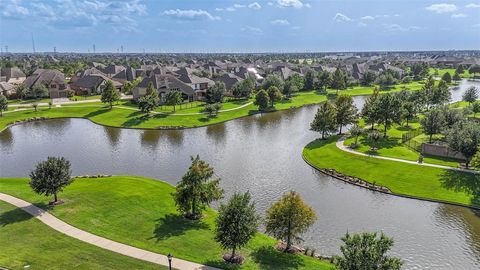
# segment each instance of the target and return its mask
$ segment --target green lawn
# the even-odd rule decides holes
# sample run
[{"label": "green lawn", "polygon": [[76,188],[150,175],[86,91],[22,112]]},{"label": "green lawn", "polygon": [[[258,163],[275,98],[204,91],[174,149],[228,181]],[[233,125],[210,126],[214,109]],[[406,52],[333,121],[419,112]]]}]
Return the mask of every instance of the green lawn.
[{"label": "green lawn", "polygon": [[[86,104],[63,105],[61,108],[54,107],[50,109],[47,107],[39,107],[37,113],[30,108],[24,111],[12,112],[5,114],[0,119],[0,131],[11,122],[36,117],[47,117],[52,118],[73,117],[86,118],[96,123],[110,126],[130,128],[148,128],[152,129],[168,127],[195,127],[208,125],[222,122],[258,113],[257,107],[252,104],[236,110],[220,113],[215,117],[211,117],[205,114],[195,115],[159,114],[147,117],[142,113],[138,111],[121,108],[114,108],[110,110],[100,103],[90,103]],[[277,111],[305,105],[319,103],[327,99],[325,95],[320,95],[313,91],[299,93],[289,100],[279,102],[275,106]],[[241,106],[248,101],[228,101],[223,109],[229,109]],[[177,113],[182,113],[196,112],[204,109],[193,107]],[[123,106],[127,101],[121,101],[117,103]]]},{"label": "green lawn", "polygon": [[331,168],[347,175],[358,177],[366,181],[387,187],[394,193],[402,194],[416,197],[439,200],[480,207],[480,185],[477,184],[480,179],[480,175],[471,174],[441,169],[378,159],[370,157],[361,156],[345,152],[337,148],[335,143],[338,138],[337,136],[333,136],[327,140],[316,140],[307,145],[303,151],[303,155],[306,160],[318,168]]},{"label": "green lawn", "polygon": [[[384,90],[380,90],[380,93],[387,93],[398,92],[403,90],[412,91],[421,90],[424,84],[423,81],[416,81],[406,84],[398,84],[393,86],[389,89]],[[350,87],[344,90],[339,90],[338,93],[341,94],[346,94],[354,96],[361,95],[371,95],[376,87],[379,87],[377,86],[356,86],[354,87]],[[328,93],[331,94],[336,94],[337,91],[333,89],[328,89]]]},{"label": "green lawn", "polygon": [[[66,188],[58,197],[66,203],[54,207],[50,212],[57,217],[79,228],[110,239],[141,248],[165,254],[171,252],[175,257],[228,269],[237,269],[222,262],[220,257],[224,252],[213,239],[213,230],[216,213],[213,209],[206,209],[204,220],[198,221],[190,221],[182,217],[176,210],[172,195],[174,187],[166,183],[142,177],[119,176],[104,178],[76,179],[74,183]],[[248,246],[239,251],[246,256],[246,260],[241,269],[332,269],[330,264],[307,256],[286,254],[276,251],[273,247],[277,241],[259,232]],[[28,179],[10,178],[1,178],[0,183],[0,191],[34,203],[44,208],[48,208],[47,203],[51,198],[35,195],[28,186]]]},{"label": "green lawn", "polygon": [[75,95],[69,98],[72,101],[76,101],[89,100],[100,99],[101,97],[101,95],[96,95],[80,96]]},{"label": "green lawn", "polygon": [[28,99],[24,100],[18,99],[8,100],[8,104],[24,104],[41,103],[47,103],[51,101],[53,101],[49,98],[43,98],[39,99]]},{"label": "green lawn", "polygon": [[[377,144],[377,151],[371,151],[372,143],[368,140],[366,135],[359,136],[355,150],[356,151],[373,155],[397,158],[412,161],[418,161],[420,153],[408,147],[402,143],[402,134],[416,129],[420,127],[419,122],[415,121],[409,123],[409,128],[402,125],[395,125],[387,131],[387,138],[382,138]],[[454,159],[431,156],[424,156],[424,162],[427,163],[435,164],[453,167],[458,167],[460,161]],[[420,144],[429,140],[426,135],[423,134],[411,139]],[[350,145],[355,142],[355,138],[352,137],[345,140],[345,145]],[[383,128],[381,125],[376,128],[383,132]],[[437,139],[443,138],[439,135],[433,138]],[[369,131],[370,127],[365,127]]]},{"label": "green lawn", "polygon": [[[455,73],[456,69],[454,68],[429,68],[429,75],[435,75],[436,71],[438,73],[438,77],[440,77],[440,78],[447,72],[449,72],[452,77]],[[470,78],[471,76],[466,69],[460,76],[462,78]]]},{"label": "green lawn", "polygon": [[10,269],[24,269],[24,268],[41,270],[48,269],[126,269],[166,269],[168,268],[135,259],[105,250],[64,235],[52,229],[22,210],[0,200],[0,266],[6,267]]}]

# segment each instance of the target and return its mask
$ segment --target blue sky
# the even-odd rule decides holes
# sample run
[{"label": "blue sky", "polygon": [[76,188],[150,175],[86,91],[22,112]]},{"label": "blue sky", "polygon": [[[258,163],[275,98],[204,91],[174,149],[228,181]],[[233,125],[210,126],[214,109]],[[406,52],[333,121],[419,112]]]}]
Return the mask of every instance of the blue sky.
[{"label": "blue sky", "polygon": [[11,52],[32,52],[31,35],[33,34],[37,51],[53,51],[54,45],[59,52],[71,51],[78,52],[92,51],[92,44],[96,45],[96,52],[116,52],[122,45],[125,52],[182,52],[274,52],[408,50],[480,49],[480,0],[461,1],[393,0],[252,0],[248,1],[182,0],[22,0],[0,0],[0,46],[4,49],[6,44]]}]

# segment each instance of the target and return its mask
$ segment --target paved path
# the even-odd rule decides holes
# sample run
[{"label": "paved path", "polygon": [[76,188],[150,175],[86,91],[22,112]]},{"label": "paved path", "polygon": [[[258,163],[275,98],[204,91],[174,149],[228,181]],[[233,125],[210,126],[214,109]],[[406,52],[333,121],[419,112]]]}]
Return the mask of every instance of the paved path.
[{"label": "paved path", "polygon": [[[81,100],[73,101],[66,99],[61,98],[59,99],[52,99],[52,105],[62,105],[75,104],[90,103],[101,102],[101,100],[99,99],[93,99]],[[34,102],[30,103],[18,104],[10,104],[7,106],[12,107],[31,107]],[[133,98],[132,95],[124,95],[120,97],[120,100],[128,100]],[[37,103],[39,107],[42,106],[49,106],[49,104],[45,102],[40,102],[42,103]]]},{"label": "paved path", "polygon": [[380,159],[393,161],[405,163],[422,166],[432,167],[444,169],[460,171],[469,173],[480,174],[480,172],[478,171],[469,170],[447,166],[428,163],[419,163],[415,161],[412,161],[401,159],[390,157],[380,156],[376,155],[372,155],[356,151],[350,148],[344,144],[345,139],[347,138],[346,136],[342,136],[336,143],[337,148],[339,148],[339,149],[353,154],[370,157]]},{"label": "paved path", "polygon": [[[175,113],[159,112],[153,111],[149,113],[156,114],[164,114],[172,116],[183,116],[198,115],[202,115],[206,114],[201,112],[197,113]],[[248,106],[254,102],[248,102],[248,103],[241,105],[241,106],[229,109],[221,110],[217,111],[220,113],[223,112],[227,112],[237,110],[245,107]],[[114,106],[112,107],[118,108],[132,110],[136,111],[140,111],[138,108],[122,106]]]},{"label": "paved path", "polygon": [[[95,235],[79,229],[68,224],[50,214],[44,210],[35,206],[28,202],[6,194],[0,193],[0,200],[1,200],[20,208],[33,216],[51,228],[64,234],[95,246],[121,254],[138,259],[165,266],[168,266],[168,260],[166,255],[160,254],[137,248],[117,242]],[[184,270],[220,270],[217,268],[203,265],[175,258],[173,258],[172,263],[173,268]],[[174,255],[174,250],[171,251]]]}]

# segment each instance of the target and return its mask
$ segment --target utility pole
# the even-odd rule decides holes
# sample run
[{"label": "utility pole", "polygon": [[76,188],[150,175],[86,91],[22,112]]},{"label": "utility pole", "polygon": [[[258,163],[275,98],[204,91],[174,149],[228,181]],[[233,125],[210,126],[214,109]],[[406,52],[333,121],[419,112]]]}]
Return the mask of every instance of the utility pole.
[{"label": "utility pole", "polygon": [[121,45],[121,53],[123,53],[123,49],[124,51],[123,45]]},{"label": "utility pole", "polygon": [[36,52],[35,47],[34,36],[33,38],[33,33],[31,33],[32,48],[34,55]]},{"label": "utility pole", "polygon": [[95,55],[96,52],[96,48],[94,43],[93,45],[93,52]]}]

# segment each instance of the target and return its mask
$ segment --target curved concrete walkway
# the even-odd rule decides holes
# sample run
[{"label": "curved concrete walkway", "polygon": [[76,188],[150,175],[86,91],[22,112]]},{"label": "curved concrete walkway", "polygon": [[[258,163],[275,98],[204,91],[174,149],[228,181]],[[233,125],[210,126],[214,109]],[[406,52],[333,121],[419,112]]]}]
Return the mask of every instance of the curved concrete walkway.
[{"label": "curved concrete walkway", "polygon": [[[0,200],[1,200],[20,208],[55,230],[84,242],[94,245],[101,248],[134,258],[153,263],[165,266],[168,266],[168,260],[166,255],[156,253],[127,245],[104,238],[79,229],[57,218],[40,208],[35,206],[28,202],[0,192]],[[203,265],[175,258],[173,258],[172,263],[173,268],[184,270],[220,270],[217,268]],[[174,250],[172,250],[173,256],[174,254]]]},{"label": "curved concrete walkway", "polygon": [[422,166],[432,167],[444,169],[453,170],[469,173],[480,174],[480,172],[478,171],[469,170],[447,166],[435,164],[427,163],[419,163],[415,161],[412,161],[401,159],[390,157],[380,156],[376,155],[372,155],[356,151],[350,148],[344,144],[345,139],[347,138],[346,136],[342,136],[336,143],[337,148],[346,152],[347,152],[358,155],[370,157],[380,159],[399,162],[405,163]]}]

